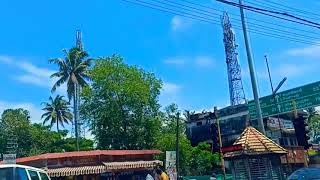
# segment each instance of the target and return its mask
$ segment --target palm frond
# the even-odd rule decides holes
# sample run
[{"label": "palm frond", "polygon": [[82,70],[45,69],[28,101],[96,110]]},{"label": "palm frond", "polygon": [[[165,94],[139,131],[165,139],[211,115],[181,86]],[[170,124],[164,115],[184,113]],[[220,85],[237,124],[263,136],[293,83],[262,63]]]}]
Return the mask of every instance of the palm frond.
[{"label": "palm frond", "polygon": [[67,76],[64,76],[60,78],[53,86],[51,90],[51,92],[55,92],[57,88],[58,87],[59,87],[63,84],[65,83],[68,78]]},{"label": "palm frond", "polygon": [[83,79],[84,78],[79,75],[77,75],[76,78],[78,81],[79,86],[82,87],[86,86],[89,84]]}]

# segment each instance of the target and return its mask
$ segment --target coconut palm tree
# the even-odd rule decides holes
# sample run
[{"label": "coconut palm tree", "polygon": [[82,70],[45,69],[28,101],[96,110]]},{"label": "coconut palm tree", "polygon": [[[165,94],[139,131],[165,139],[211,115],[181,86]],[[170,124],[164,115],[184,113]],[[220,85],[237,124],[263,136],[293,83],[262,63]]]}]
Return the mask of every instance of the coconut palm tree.
[{"label": "coconut palm tree", "polygon": [[58,95],[53,99],[50,95],[49,100],[49,102],[43,104],[46,106],[41,110],[44,110],[46,112],[41,116],[42,120],[44,118],[43,124],[46,124],[49,120],[51,128],[55,123],[57,127],[57,131],[59,131],[59,124],[63,127],[64,127],[64,123],[69,124],[72,120],[73,116],[69,108],[69,103],[65,100],[63,96]]},{"label": "coconut palm tree", "polygon": [[91,65],[92,59],[88,58],[88,54],[84,51],[79,48],[74,47],[69,50],[63,50],[64,54],[64,59],[58,58],[49,60],[50,63],[53,63],[58,65],[59,70],[55,73],[51,75],[51,78],[57,78],[56,82],[52,88],[52,93],[60,86],[65,83],[67,83],[67,91],[69,102],[73,99],[73,109],[75,129],[75,134],[77,141],[77,148],[79,151],[79,140],[78,117],[79,93],[81,87],[86,86],[89,79],[88,69]]}]

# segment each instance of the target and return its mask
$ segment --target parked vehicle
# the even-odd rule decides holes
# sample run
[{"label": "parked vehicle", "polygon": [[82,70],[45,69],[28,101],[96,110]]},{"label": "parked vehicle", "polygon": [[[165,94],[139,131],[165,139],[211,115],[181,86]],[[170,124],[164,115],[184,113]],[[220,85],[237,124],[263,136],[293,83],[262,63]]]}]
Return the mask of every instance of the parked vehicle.
[{"label": "parked vehicle", "polygon": [[299,169],[294,172],[289,176],[288,180],[320,180],[320,168],[302,168],[300,169]]},{"label": "parked vehicle", "polygon": [[4,165],[0,165],[0,180],[50,180],[50,178],[45,171],[40,169],[28,166],[19,165],[13,164],[8,164]]}]

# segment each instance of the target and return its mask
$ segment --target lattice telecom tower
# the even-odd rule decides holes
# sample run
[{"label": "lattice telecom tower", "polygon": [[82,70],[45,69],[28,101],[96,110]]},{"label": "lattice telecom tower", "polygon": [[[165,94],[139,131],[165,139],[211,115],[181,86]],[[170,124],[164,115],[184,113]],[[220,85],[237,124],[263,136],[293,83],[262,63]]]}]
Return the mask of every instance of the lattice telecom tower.
[{"label": "lattice telecom tower", "polygon": [[[84,137],[85,131],[85,127],[82,125],[84,125],[83,121],[80,117],[79,111],[80,110],[76,111],[77,121],[77,129],[75,129],[75,121],[72,121],[72,137],[75,133],[76,130],[78,132],[78,136],[81,137],[81,136]],[[79,30],[77,30],[76,33],[76,47],[82,50],[83,50],[82,35],[81,31]],[[80,107],[80,100],[79,96],[81,89],[80,87],[77,87],[77,92],[75,93],[79,94],[77,96],[78,98],[76,99],[77,107]]]},{"label": "lattice telecom tower", "polygon": [[245,95],[242,82],[241,73],[241,69],[238,60],[238,55],[236,51],[237,46],[235,40],[235,34],[232,28],[229,17],[226,11],[221,18],[222,25],[223,29],[225,52],[226,56],[227,69],[229,86],[230,100],[231,106],[241,104],[246,102]]}]

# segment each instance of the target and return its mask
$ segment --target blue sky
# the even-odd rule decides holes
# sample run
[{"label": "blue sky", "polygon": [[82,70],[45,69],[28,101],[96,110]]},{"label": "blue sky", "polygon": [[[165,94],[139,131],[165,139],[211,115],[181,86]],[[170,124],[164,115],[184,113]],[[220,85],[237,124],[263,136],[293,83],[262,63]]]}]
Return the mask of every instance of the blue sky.
[{"label": "blue sky", "polygon": [[[61,49],[72,47],[75,43],[75,29],[82,29],[84,47],[92,57],[109,56],[115,53],[121,54],[127,63],[137,65],[156,74],[165,83],[159,100],[163,106],[173,102],[177,103],[181,109],[198,110],[211,109],[215,106],[223,107],[229,104],[229,99],[224,49],[222,37],[222,28],[219,26],[181,17],[155,10],[126,3],[120,0],[101,0],[87,1],[83,0],[53,1],[28,0],[30,1],[4,0],[0,3],[0,21],[2,25],[0,29],[0,79],[1,83],[0,94],[0,111],[10,108],[22,107],[30,110],[33,122],[40,122],[41,108],[41,103],[47,100],[50,95],[50,89],[54,80],[49,80],[49,75],[56,70],[56,66],[48,64],[48,59],[63,56]],[[260,92],[261,96],[268,95],[270,91],[263,55],[268,53],[274,84],[280,81],[285,75],[288,79],[281,90],[287,89],[320,80],[318,73],[320,66],[320,47],[286,41],[259,35],[251,34],[251,39]],[[243,82],[247,98],[252,100],[252,94],[244,45],[241,31],[235,30],[237,38],[239,58],[243,74]],[[314,0],[304,4],[289,0],[286,4],[310,11],[319,12],[320,4]],[[238,14],[238,9],[210,0],[203,0],[197,2],[233,13]],[[250,13],[248,13],[248,17],[284,24],[285,22]],[[305,30],[318,32],[319,30],[288,23],[289,27],[298,27]],[[58,92],[63,93],[65,89],[61,87]]]}]

